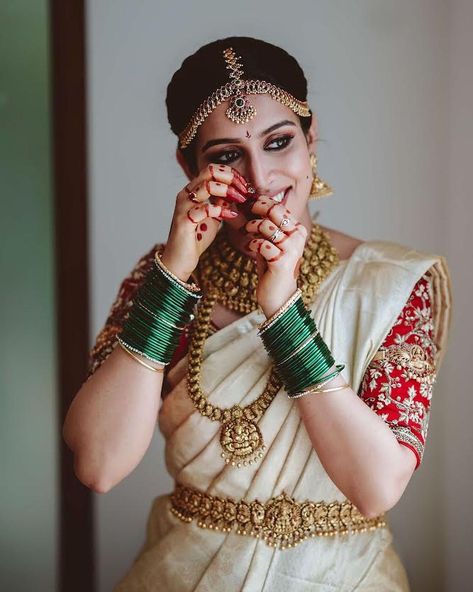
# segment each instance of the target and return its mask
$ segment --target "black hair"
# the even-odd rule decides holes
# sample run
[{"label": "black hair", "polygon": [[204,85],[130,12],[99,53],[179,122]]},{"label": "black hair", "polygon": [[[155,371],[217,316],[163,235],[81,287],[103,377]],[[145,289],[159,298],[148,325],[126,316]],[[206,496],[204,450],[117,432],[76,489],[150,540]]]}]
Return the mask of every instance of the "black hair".
[{"label": "black hair", "polygon": [[[166,102],[169,125],[177,136],[184,130],[198,106],[215,90],[229,81],[229,74],[222,54],[223,50],[232,47],[241,60],[245,79],[259,79],[272,83],[291,93],[296,98],[303,101],[307,100],[307,80],[297,60],[280,47],[255,38],[233,36],[214,41],[203,46],[183,61],[181,66],[174,74],[167,88]],[[184,150],[178,146],[193,174],[196,174],[195,138]],[[311,124],[312,117],[299,117],[302,129],[306,134]]]}]

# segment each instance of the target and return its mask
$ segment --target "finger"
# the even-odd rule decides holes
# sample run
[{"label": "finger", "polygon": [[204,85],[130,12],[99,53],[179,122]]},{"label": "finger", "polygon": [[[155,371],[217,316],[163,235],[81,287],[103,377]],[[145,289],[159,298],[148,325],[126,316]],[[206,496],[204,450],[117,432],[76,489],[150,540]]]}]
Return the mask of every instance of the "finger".
[{"label": "finger", "polygon": [[249,240],[248,245],[248,249],[253,252],[259,254],[268,262],[273,262],[277,261],[282,257],[283,253],[276,245],[265,239],[259,238]]},{"label": "finger", "polygon": [[273,221],[268,218],[257,218],[254,220],[250,220],[245,226],[246,231],[256,234],[261,234],[265,238],[275,237],[270,241],[278,245],[286,240],[290,235],[285,232],[284,228],[278,227]]},{"label": "finger", "polygon": [[247,194],[247,182],[236,170],[227,165],[219,164],[210,164],[206,167],[205,167],[197,177],[187,185],[188,191],[196,191],[197,188],[208,182],[212,181],[222,183],[228,186],[233,186],[240,194],[245,195]]},{"label": "finger", "polygon": [[210,164],[204,172],[204,180],[208,180],[221,181],[229,185],[232,184],[243,194],[247,193],[248,184],[245,178],[235,169],[227,165],[219,164]]},{"label": "finger", "polygon": [[255,260],[258,277],[260,277],[265,273],[268,268],[268,266],[267,262],[261,255],[257,254],[256,253]]},{"label": "finger", "polygon": [[194,225],[196,225],[203,222],[206,218],[211,218],[219,220],[224,219],[231,219],[236,217],[235,213],[228,208],[223,206],[212,204],[210,202],[194,206],[186,212],[186,219]]},{"label": "finger", "polygon": [[246,200],[245,196],[232,186],[219,181],[203,181],[202,183],[192,188],[188,195],[189,199],[193,198],[192,201],[198,202],[202,203],[210,198],[210,196],[222,197],[228,200],[237,203],[244,203]]},{"label": "finger", "polygon": [[258,214],[262,217],[268,217],[279,226],[284,216],[290,217],[292,212],[283,205],[277,202],[271,198],[263,195],[258,197],[251,206],[251,210],[254,214]]},{"label": "finger", "polygon": [[237,179],[241,185],[244,189],[244,193],[246,193],[250,190],[250,186],[246,179],[235,169],[232,169],[235,179],[235,183]]}]

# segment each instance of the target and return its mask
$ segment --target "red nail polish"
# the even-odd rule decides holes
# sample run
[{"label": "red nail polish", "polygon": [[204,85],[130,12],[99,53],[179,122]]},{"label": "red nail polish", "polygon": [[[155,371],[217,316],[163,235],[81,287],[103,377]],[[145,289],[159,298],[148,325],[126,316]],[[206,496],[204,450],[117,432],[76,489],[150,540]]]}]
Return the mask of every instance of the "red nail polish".
[{"label": "red nail polish", "polygon": [[237,189],[231,186],[228,186],[227,191],[227,197],[231,198],[239,203],[243,203],[247,200],[246,199]]}]

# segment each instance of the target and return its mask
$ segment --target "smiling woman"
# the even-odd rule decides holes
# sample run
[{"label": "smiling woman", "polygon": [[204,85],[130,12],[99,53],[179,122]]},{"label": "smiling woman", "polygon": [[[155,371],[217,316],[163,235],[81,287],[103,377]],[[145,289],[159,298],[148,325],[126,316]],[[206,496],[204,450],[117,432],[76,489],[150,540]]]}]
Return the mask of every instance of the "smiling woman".
[{"label": "smiling woman", "polygon": [[307,81],[297,61],[281,48],[253,38],[233,37],[211,42],[186,59],[169,84],[166,102],[171,127],[178,137],[176,156],[188,181],[178,195],[167,243],[153,245],[124,281],[91,354],[89,374],[69,411],[63,434],[75,453],[78,478],[98,491],[107,491],[132,471],[148,448],[157,418],[166,442],[166,465],[175,482],[174,492],[154,498],[144,545],[114,592],[224,590],[304,590],[311,589],[408,591],[407,575],[395,550],[386,512],[398,502],[414,471],[420,466],[426,439],[432,389],[443,356],[450,322],[450,280],[445,258],[386,241],[363,241],[321,226],[310,217],[307,201],[331,194],[329,186],[317,176],[316,164],[317,123],[307,101]]}]

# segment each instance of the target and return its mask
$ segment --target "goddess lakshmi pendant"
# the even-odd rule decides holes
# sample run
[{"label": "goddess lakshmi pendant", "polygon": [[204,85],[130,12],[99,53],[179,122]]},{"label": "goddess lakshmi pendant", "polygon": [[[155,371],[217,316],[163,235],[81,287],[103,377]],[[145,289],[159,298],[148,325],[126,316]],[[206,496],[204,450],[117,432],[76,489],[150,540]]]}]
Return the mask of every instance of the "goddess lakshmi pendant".
[{"label": "goddess lakshmi pendant", "polygon": [[263,451],[267,448],[264,444],[261,432],[256,423],[243,417],[243,409],[238,406],[234,406],[231,410],[231,419],[223,423],[220,432],[220,444],[224,450],[221,454],[226,463],[236,467],[247,466],[263,457]]}]

